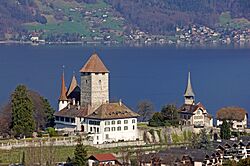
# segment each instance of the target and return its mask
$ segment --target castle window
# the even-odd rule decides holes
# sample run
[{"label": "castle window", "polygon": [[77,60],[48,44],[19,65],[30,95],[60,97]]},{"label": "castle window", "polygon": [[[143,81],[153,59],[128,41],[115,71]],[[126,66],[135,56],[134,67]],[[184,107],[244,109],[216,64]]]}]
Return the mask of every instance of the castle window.
[{"label": "castle window", "polygon": [[99,80],[99,84],[101,84],[101,80]]},{"label": "castle window", "polygon": [[111,130],[114,131],[115,131],[115,127],[112,127]]},{"label": "castle window", "polygon": [[64,117],[60,117],[60,121],[64,121]]},{"label": "castle window", "polygon": [[115,125],[115,121],[112,121],[112,125]]},{"label": "castle window", "polygon": [[71,123],[75,123],[75,118],[71,118]]},{"label": "castle window", "polygon": [[99,133],[99,128],[97,128],[97,133]]},{"label": "castle window", "polygon": [[117,127],[117,131],[121,131],[121,127]]},{"label": "castle window", "polygon": [[133,124],[133,130],[135,130],[135,126]]},{"label": "castle window", "polygon": [[67,117],[65,119],[66,122],[69,122],[70,119]]},{"label": "castle window", "polygon": [[88,82],[88,80],[86,80],[86,85]]},{"label": "castle window", "polygon": [[105,121],[105,125],[110,125],[110,121]]},{"label": "castle window", "polygon": [[98,73],[95,73],[95,75],[98,75]]},{"label": "castle window", "polygon": [[110,130],[110,128],[109,127],[105,127],[104,130],[105,132],[109,132]]},{"label": "castle window", "polygon": [[124,130],[128,130],[128,126],[124,126]]},{"label": "castle window", "polygon": [[117,124],[121,124],[121,120],[119,120],[118,119]]},{"label": "castle window", "polygon": [[134,120],[133,118],[132,123],[135,123],[135,119]]},{"label": "castle window", "polygon": [[91,133],[93,129],[91,128],[93,127],[90,127],[90,131]]},{"label": "castle window", "polygon": [[124,124],[128,124],[128,120],[124,120]]},{"label": "castle window", "polygon": [[105,136],[106,139],[109,139],[109,135],[107,133]]},{"label": "castle window", "polygon": [[56,117],[56,121],[59,121],[59,117],[57,115]]}]

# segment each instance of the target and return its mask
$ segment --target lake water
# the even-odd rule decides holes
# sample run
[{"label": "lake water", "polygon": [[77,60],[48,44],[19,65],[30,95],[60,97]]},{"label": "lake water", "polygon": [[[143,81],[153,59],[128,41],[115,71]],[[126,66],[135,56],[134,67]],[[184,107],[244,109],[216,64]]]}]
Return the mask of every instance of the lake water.
[{"label": "lake water", "polygon": [[85,48],[81,46],[40,46],[18,45],[0,45],[0,102],[2,105],[9,100],[9,96],[18,84],[24,84],[48,98],[54,108],[57,108],[57,102],[60,91],[60,81],[62,70],[62,66],[65,65],[65,73],[67,85],[69,85],[74,70],[80,83],[79,71],[93,51],[97,51],[110,72],[110,98],[115,100],[122,99],[130,108],[136,108],[138,101],[146,99],[150,100],[154,103],[157,110],[160,110],[161,106],[168,103],[174,103],[180,106],[183,102],[183,94],[186,86],[188,70],[191,71],[193,89],[196,95],[196,102],[201,101],[208,111],[214,115],[219,108],[226,106],[240,106],[249,110],[250,108],[250,49],[197,49],[155,48]]}]

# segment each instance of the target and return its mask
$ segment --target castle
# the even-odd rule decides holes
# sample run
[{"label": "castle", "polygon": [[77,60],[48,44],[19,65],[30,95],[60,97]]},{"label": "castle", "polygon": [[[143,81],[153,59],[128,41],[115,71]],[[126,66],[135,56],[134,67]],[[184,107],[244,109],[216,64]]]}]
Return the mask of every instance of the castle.
[{"label": "castle", "polygon": [[58,130],[61,130],[69,132],[83,132],[88,134],[94,144],[100,144],[108,142],[125,141],[130,141],[138,139],[137,132],[137,118],[139,115],[127,107],[122,101],[111,103],[109,101],[109,71],[95,52],[85,64],[80,71],[81,75],[81,83],[79,87],[78,83],[74,74],[69,88],[67,89],[65,84],[64,73],[62,75],[61,93],[58,102],[58,111],[54,113],[56,126],[54,127]]}]

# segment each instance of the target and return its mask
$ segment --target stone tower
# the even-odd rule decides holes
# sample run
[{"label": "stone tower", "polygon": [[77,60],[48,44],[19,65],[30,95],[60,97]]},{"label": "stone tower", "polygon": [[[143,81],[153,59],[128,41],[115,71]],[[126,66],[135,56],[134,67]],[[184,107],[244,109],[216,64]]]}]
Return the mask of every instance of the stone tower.
[{"label": "stone tower", "polygon": [[88,60],[81,70],[80,69],[81,77],[81,106],[85,106],[89,105],[94,109],[98,108],[101,104],[109,102],[109,72],[99,57],[95,52]]},{"label": "stone tower", "polygon": [[195,95],[192,89],[191,80],[191,74],[189,71],[188,76],[188,80],[186,89],[184,95],[185,104],[190,105],[194,105],[195,103]]},{"label": "stone tower", "polygon": [[61,80],[62,81],[61,86],[61,92],[60,96],[58,100],[58,111],[60,111],[65,108],[66,108],[68,104],[68,100],[66,95],[67,91],[65,83],[64,74],[64,72],[63,72]]}]

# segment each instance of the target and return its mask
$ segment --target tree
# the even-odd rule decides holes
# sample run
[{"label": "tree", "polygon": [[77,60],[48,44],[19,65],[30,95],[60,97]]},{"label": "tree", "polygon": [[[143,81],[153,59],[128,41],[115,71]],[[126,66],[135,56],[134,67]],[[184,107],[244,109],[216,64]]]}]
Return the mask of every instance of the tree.
[{"label": "tree", "polygon": [[191,141],[191,147],[195,149],[198,148],[199,148],[199,136],[197,134],[193,133],[192,132]]},{"label": "tree", "polygon": [[155,112],[153,116],[149,121],[149,126],[156,127],[161,126],[165,126],[164,118],[160,112],[156,112],[156,114]]},{"label": "tree", "polygon": [[245,159],[241,159],[238,163],[237,165],[240,166],[247,166],[248,165],[249,166],[250,164],[250,158],[249,157]]},{"label": "tree", "polygon": [[200,148],[208,149],[210,147],[210,143],[209,134],[207,134],[207,132],[205,128],[200,130],[199,144]]},{"label": "tree", "polygon": [[231,135],[230,124],[225,120],[223,120],[223,122],[220,128],[220,135],[221,139],[230,139]]},{"label": "tree", "polygon": [[12,95],[11,99],[12,119],[12,123],[11,128],[15,136],[20,136],[22,135],[27,136],[31,136],[35,128],[35,123],[33,115],[33,112],[34,108],[31,100],[27,93],[27,88],[23,85],[22,85],[17,86],[17,87]]},{"label": "tree", "polygon": [[139,119],[139,121],[145,122],[149,120],[152,116],[155,111],[153,103],[150,101],[145,100],[140,102],[139,102],[137,106],[137,111],[140,116]]},{"label": "tree", "polygon": [[42,97],[41,98],[43,102],[43,104],[45,115],[44,119],[45,118],[46,125],[44,126],[49,127],[54,127],[55,123],[54,121],[55,121],[54,117],[53,115],[55,111],[51,106],[48,100]]},{"label": "tree", "polygon": [[166,121],[172,125],[177,126],[179,125],[179,115],[178,110],[176,106],[177,105],[171,104],[167,104],[169,105],[164,106],[161,111],[162,116],[163,116],[165,121]]},{"label": "tree", "polygon": [[87,151],[85,147],[82,143],[82,138],[80,135],[80,139],[79,137],[78,142],[74,152],[74,157],[72,161],[73,166],[86,166],[87,164]]}]

